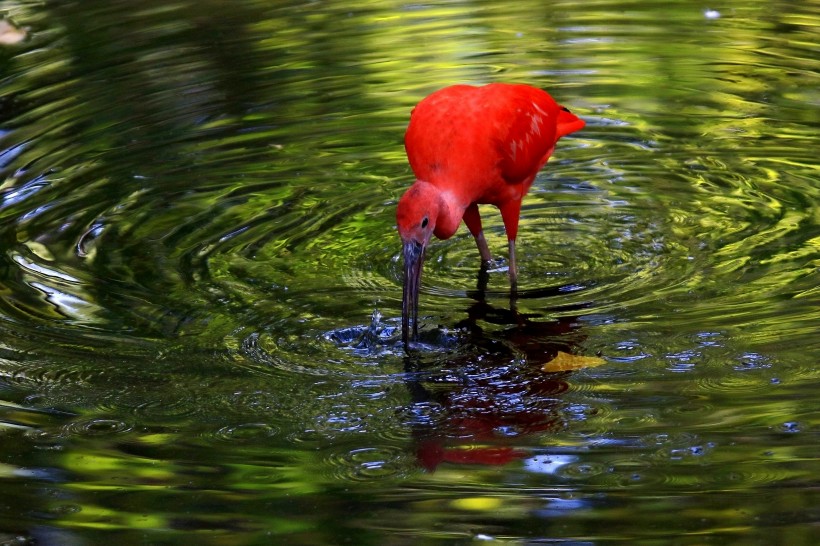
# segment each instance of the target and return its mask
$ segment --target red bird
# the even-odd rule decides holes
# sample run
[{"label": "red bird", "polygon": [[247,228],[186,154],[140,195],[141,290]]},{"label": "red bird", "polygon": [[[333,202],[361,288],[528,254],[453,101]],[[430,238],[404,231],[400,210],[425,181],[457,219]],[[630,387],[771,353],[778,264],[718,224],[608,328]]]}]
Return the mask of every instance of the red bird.
[{"label": "red bird", "polygon": [[474,237],[484,265],[492,259],[483,231],[477,204],[492,204],[500,208],[509,244],[509,274],[512,290],[518,285],[515,247],[521,204],[537,173],[550,157],[559,138],[584,127],[585,122],[557,103],[544,91],[530,86],[495,83],[480,87],[457,85],[444,88],[423,99],[412,112],[405,138],[405,146],[416,180],[400,199],[397,209],[397,224],[403,245],[404,267],[402,315],[402,338],[406,347],[412,318],[413,340],[417,338],[418,297],[425,249],[432,235],[446,240],[455,233],[462,219]]}]

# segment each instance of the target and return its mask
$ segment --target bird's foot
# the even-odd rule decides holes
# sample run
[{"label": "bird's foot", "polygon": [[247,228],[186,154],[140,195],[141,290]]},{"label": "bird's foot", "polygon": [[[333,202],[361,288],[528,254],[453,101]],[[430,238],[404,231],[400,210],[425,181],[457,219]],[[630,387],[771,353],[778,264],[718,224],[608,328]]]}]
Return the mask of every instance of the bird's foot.
[{"label": "bird's foot", "polygon": [[508,270],[508,265],[507,261],[502,256],[497,258],[491,258],[481,263],[481,269],[486,272],[491,273],[506,271]]}]

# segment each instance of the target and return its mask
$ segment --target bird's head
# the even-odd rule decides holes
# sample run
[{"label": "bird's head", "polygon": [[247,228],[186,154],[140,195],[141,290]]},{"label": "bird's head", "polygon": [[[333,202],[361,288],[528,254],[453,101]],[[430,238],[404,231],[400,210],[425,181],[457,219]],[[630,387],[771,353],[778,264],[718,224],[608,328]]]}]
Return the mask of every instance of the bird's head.
[{"label": "bird's head", "polygon": [[403,245],[404,266],[402,312],[402,339],[406,348],[410,337],[410,323],[412,318],[413,340],[417,338],[418,299],[425,249],[435,230],[441,206],[441,195],[436,187],[426,182],[418,181],[406,191],[398,203],[396,215],[398,229]]}]

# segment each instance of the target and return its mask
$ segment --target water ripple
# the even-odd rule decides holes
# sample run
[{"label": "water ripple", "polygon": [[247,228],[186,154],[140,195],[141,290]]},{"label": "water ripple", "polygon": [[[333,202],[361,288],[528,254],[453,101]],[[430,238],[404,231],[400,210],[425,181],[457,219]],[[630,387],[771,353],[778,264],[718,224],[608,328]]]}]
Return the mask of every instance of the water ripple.
[{"label": "water ripple", "polygon": [[63,432],[66,436],[78,436],[82,437],[93,436],[108,436],[129,433],[133,428],[133,424],[116,419],[96,418],[80,420],[69,423],[62,428]]},{"label": "water ripple", "polygon": [[[71,326],[180,332],[208,331],[222,323],[206,320],[207,309],[216,306],[235,324],[251,323],[273,315],[292,332],[311,322],[318,336],[346,346],[356,327],[351,309],[371,307],[380,300],[386,324],[395,324],[400,293],[397,240],[389,225],[395,190],[384,177],[373,176],[368,187],[346,174],[320,177],[299,190],[285,180],[298,176],[289,147],[263,147],[264,130],[242,139],[244,146],[259,146],[249,165],[268,155],[283,166],[269,182],[251,168],[240,180],[229,174],[231,127],[216,125],[199,147],[219,149],[224,155],[211,157],[209,182],[197,191],[155,186],[157,173],[136,174],[128,187],[77,212],[73,198],[42,202],[36,172],[29,167],[31,180],[11,185],[5,195],[9,207],[29,207],[18,219],[35,237],[7,253],[8,264],[20,272],[17,301],[7,300],[6,316],[29,316],[39,312],[44,321],[69,321]],[[641,141],[633,123],[615,118],[615,123],[590,124],[590,131],[567,144],[564,154],[575,160],[554,162],[537,181],[523,208],[519,241],[521,296],[555,316],[567,316],[580,305],[589,315],[647,317],[665,315],[687,327],[720,310],[733,324],[775,320],[777,313],[753,309],[748,302],[780,297],[805,298],[811,293],[813,239],[806,237],[813,214],[804,197],[775,185],[781,175],[755,162],[692,155],[668,138],[657,138],[643,153],[661,155],[663,170],[640,172],[625,180],[629,167],[615,150],[595,147],[598,132],[627,141]],[[425,275],[423,308],[433,321],[452,324],[453,301],[466,303],[475,283],[477,256],[467,234],[430,246]],[[269,341],[262,331],[246,339],[248,355],[264,362],[291,362],[306,346],[304,335]],[[487,210],[485,225],[490,247],[498,253],[506,247],[500,216]],[[92,178],[100,171],[94,166],[75,181],[64,173],[52,184],[69,188],[82,182],[92,197],[105,181]],[[502,296],[506,281],[503,267],[490,275],[489,298]],[[4,161],[19,170],[26,147],[9,145]],[[349,359],[320,350],[308,357],[322,362]],[[377,358],[379,351],[361,354],[353,343],[351,356]],[[396,350],[385,344],[383,356],[396,356]],[[378,335],[391,339],[393,331],[385,327]],[[657,178],[656,188],[643,187]]]},{"label": "water ripple", "polygon": [[348,449],[341,447],[327,454],[325,461],[334,478],[345,481],[370,481],[399,478],[415,471],[415,465],[404,449],[385,446],[374,448],[360,448]]},{"label": "water ripple", "polygon": [[266,423],[242,423],[244,424],[230,425],[226,426],[218,430],[214,435],[216,439],[226,442],[246,442],[278,436],[279,432],[278,428]]}]

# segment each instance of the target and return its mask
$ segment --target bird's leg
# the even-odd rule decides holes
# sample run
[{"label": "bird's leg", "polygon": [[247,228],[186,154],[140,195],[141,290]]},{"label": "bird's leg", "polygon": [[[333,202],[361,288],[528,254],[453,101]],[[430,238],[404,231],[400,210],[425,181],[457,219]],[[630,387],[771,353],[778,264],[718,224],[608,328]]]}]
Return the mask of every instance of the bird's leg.
[{"label": "bird's leg", "polygon": [[511,294],[515,294],[517,287],[517,266],[515,248],[515,241],[517,237],[519,219],[521,204],[521,200],[511,200],[499,206],[504,223],[509,245],[509,275],[511,287]]},{"label": "bird's leg", "polygon": [[517,288],[517,266],[515,250],[515,239],[509,239],[509,274],[511,290],[514,294]]},{"label": "bird's leg", "polygon": [[485,266],[489,265],[492,261],[492,256],[489,250],[483,231],[480,231],[476,237],[475,235],[475,240],[480,254],[482,265]]},{"label": "bird's leg", "polygon": [[490,252],[483,232],[481,220],[479,213],[477,204],[473,203],[464,212],[463,219],[474,238],[479,251],[483,268],[486,267],[492,262],[492,256]]},{"label": "bird's leg", "polygon": [[518,316],[517,307],[517,299],[518,295],[517,288],[517,266],[515,250],[515,239],[508,239],[509,247],[509,266],[510,290],[510,311],[516,316]]},{"label": "bird's leg", "polygon": [[489,272],[487,267],[482,266],[479,270],[477,280],[477,287],[476,299],[482,300],[485,298],[485,294],[489,281]]}]

